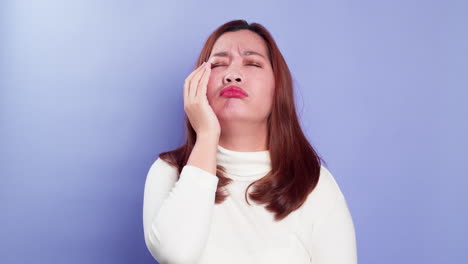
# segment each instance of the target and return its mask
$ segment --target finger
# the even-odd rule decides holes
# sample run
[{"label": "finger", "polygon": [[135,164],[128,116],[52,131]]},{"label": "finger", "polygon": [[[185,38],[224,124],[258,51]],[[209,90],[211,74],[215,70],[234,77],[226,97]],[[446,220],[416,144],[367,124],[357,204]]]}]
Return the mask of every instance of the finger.
[{"label": "finger", "polygon": [[201,78],[200,82],[196,96],[206,96],[207,92],[207,87],[209,79],[211,72],[211,68],[210,63],[207,63],[207,65],[205,65],[206,69]]},{"label": "finger", "polygon": [[202,63],[196,70],[192,71],[189,75],[185,80],[184,85],[184,100],[188,99],[187,98],[190,94],[190,83],[194,75],[198,72],[203,69],[203,67],[204,63]]},{"label": "finger", "polygon": [[[197,86],[199,85],[200,78],[203,73],[206,69],[205,66],[204,66],[198,71],[197,71],[190,81],[189,87],[190,85],[189,92],[189,97],[190,97],[194,98],[196,94],[197,90]],[[202,64],[204,65],[206,64]]]},{"label": "finger", "polygon": [[189,76],[186,78],[188,79],[192,77],[193,77],[194,74],[199,71],[203,69],[203,67],[206,62],[204,62],[198,66],[195,70],[191,72]]},{"label": "finger", "polygon": [[184,95],[187,96],[190,94],[190,82],[195,74],[202,69],[204,64],[202,62],[202,64],[198,66],[198,68],[191,72],[185,80],[184,85]]},{"label": "finger", "polygon": [[197,91],[197,96],[198,94],[203,95],[207,95],[207,87],[211,73],[211,68],[213,63],[216,58],[214,57],[210,57],[212,58],[209,58],[206,64],[207,71],[206,72],[203,76],[201,81],[204,83],[200,84],[201,87],[200,88],[201,90],[199,94]]}]

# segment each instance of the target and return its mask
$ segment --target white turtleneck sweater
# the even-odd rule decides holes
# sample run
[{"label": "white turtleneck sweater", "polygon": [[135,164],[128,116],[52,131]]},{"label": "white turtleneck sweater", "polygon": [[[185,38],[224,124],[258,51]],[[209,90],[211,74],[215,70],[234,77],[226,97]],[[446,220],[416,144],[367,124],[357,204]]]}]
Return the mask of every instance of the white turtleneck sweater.
[{"label": "white turtleneck sweater", "polygon": [[177,169],[159,158],[150,167],[145,184],[143,207],[143,222],[145,243],[153,257],[161,264],[183,264],[188,263],[211,264],[264,264],[286,263],[291,264],[357,264],[356,240],[353,221],[345,199],[337,183],[329,170],[322,165],[318,184],[301,207],[279,222],[274,221],[273,214],[260,205],[249,199],[250,205],[245,202],[244,193],[249,183],[266,175],[271,169],[269,151],[247,152],[232,151],[217,145],[217,163],[226,168],[226,176],[234,180],[227,186],[230,196],[221,204],[215,204],[215,194],[219,178],[213,174],[195,166],[187,165],[183,167],[179,181]]}]

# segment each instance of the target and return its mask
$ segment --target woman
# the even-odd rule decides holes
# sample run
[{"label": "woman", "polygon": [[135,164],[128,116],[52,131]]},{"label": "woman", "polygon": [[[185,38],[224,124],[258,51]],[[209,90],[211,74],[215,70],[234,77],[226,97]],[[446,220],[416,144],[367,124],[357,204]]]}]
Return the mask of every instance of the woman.
[{"label": "woman", "polygon": [[184,145],[172,151],[161,153],[149,170],[144,191],[143,222],[146,246],[158,263],[312,263],[316,264],[357,263],[356,241],[353,222],[344,197],[332,174],[321,164],[321,160],[304,135],[300,127],[295,109],[291,74],[282,55],[271,35],[262,25],[255,23],[249,24],[243,20],[235,20],[222,25],[209,36],[198,59],[197,68],[184,81],[184,109],[186,113],[187,139]]}]

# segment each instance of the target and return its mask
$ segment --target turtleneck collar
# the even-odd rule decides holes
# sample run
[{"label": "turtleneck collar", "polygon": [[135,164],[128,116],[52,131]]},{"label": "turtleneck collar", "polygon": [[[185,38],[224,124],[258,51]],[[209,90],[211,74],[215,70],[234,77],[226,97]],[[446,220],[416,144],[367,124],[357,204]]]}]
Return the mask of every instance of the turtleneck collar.
[{"label": "turtleneck collar", "polygon": [[261,178],[267,174],[271,169],[271,165],[270,154],[269,150],[252,152],[242,152],[230,150],[223,147],[217,144],[217,164],[223,166],[226,170],[226,176],[236,181],[253,181]]}]

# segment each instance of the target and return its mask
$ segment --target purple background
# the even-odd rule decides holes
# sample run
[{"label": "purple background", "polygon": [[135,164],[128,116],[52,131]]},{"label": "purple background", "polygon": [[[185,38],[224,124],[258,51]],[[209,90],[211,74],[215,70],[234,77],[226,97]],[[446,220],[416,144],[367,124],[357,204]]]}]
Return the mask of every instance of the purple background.
[{"label": "purple background", "polygon": [[468,1],[304,1],[300,2],[242,1],[229,2],[211,1],[35,1],[7,0],[0,3],[0,108],[0,180],[0,263],[155,263],[144,244],[142,221],[143,189],[147,171],[159,153],[180,146],[183,134],[183,81],[190,72],[206,38],[218,26],[232,19],[244,19],[266,25],[277,42],[293,74],[300,118],[308,138],[325,159],[346,197],[356,228],[359,263],[462,263],[468,258],[468,150]]}]

